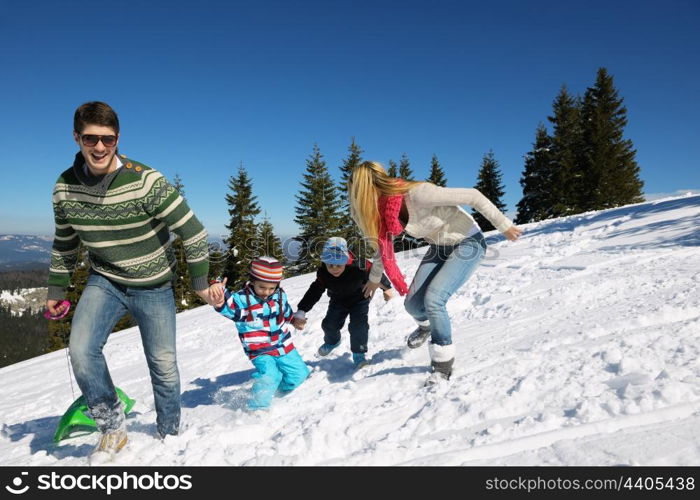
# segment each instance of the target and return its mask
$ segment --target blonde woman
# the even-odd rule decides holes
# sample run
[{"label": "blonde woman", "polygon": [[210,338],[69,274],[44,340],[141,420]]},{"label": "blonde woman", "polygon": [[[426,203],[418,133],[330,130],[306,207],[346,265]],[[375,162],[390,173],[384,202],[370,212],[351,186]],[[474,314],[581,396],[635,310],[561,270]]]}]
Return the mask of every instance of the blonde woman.
[{"label": "blonde woman", "polygon": [[[511,241],[516,241],[523,232],[507,218],[478,190],[469,188],[443,188],[427,182],[415,182],[390,177],[379,163],[367,161],[357,166],[352,173],[349,184],[349,196],[351,213],[368,243],[376,252],[368,281],[364,288],[365,294],[370,297],[379,286],[381,276],[384,271],[399,293],[406,296],[405,303],[406,310],[418,324],[418,328],[409,335],[407,342],[410,348],[418,348],[430,337],[431,374],[425,385],[431,385],[450,378],[455,357],[450,320],[446,308],[447,301],[471,276],[484,256],[487,246],[481,230],[476,222],[460,205],[469,205],[477,210]],[[392,238],[404,231],[411,236],[426,240],[430,245],[409,287],[395,262]]]}]

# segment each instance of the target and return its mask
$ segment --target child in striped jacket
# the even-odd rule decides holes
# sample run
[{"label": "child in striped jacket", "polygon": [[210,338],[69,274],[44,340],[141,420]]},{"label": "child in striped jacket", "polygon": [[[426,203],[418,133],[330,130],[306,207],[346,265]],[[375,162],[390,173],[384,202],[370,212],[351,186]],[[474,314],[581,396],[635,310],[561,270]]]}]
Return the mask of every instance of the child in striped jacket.
[{"label": "child in striped jacket", "polygon": [[235,323],[245,353],[256,368],[256,372],[252,375],[254,382],[248,408],[253,410],[267,408],[276,392],[287,393],[299,386],[308,377],[309,369],[292,343],[290,326],[294,314],[286,294],[280,286],[283,270],[281,263],[272,257],[259,257],[250,264],[250,279],[243,289],[232,293],[226,290],[226,278],[221,282],[214,282],[209,289],[215,310]]}]

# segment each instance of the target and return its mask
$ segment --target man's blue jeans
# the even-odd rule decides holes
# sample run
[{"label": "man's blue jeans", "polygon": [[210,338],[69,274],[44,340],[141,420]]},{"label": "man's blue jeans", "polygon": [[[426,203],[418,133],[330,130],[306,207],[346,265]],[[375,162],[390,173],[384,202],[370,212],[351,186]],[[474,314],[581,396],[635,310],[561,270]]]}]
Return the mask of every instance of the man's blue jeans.
[{"label": "man's blue jeans", "polygon": [[416,272],[405,300],[405,307],[408,313],[418,322],[423,323],[429,321],[431,329],[431,340],[433,344],[442,345],[450,345],[452,341],[452,330],[446,306],[448,300],[468,279],[478,266],[484,255],[487,247],[484,237],[480,232],[453,246],[444,246],[430,245]]},{"label": "man's blue jeans", "polygon": [[73,318],[70,339],[70,357],[77,382],[85,398],[91,414],[101,432],[109,432],[119,426],[123,420],[122,411],[103,353],[103,348],[115,324],[128,310],[138,325],[152,382],[157,418],[157,430],[161,436],[178,433],[180,417],[180,383],[176,357],[176,311],[173,293],[171,287],[147,288],[128,287],[114,283],[101,275],[92,273],[79,301]]}]

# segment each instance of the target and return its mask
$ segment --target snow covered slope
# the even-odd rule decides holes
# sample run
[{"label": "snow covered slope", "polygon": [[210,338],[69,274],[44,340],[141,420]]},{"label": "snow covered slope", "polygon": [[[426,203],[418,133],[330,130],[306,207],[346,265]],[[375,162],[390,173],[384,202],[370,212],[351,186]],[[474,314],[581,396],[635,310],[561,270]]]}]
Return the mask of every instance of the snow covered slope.
[{"label": "snow covered slope", "polygon": [[[115,383],[138,401],[128,420],[130,444],[117,458],[116,465],[695,465],[700,462],[700,196],[685,196],[527,225],[524,236],[514,244],[492,233],[487,261],[449,303],[457,353],[455,372],[448,388],[423,389],[429,363],[427,345],[413,352],[405,347],[405,337],[414,327],[399,297],[385,303],[378,295],[370,306],[370,366],[355,374],[352,368],[346,329],[342,346],[326,359],[315,358],[327,296],[313,309],[305,332],[295,332],[295,344],[313,371],[310,379],[291,395],[275,401],[269,412],[249,413],[243,409],[253,367],[244,356],[232,325],[207,306],[178,315],[178,350],[182,381],[183,424],[181,434],[162,443],[155,439],[155,415],[150,383],[137,328],[113,334],[105,350]],[[51,443],[57,420],[73,400],[64,350],[0,369],[0,465],[83,465],[96,439],[94,434]],[[307,275],[285,280],[283,284],[295,306],[314,276]],[[399,266],[411,278],[425,249],[399,254]]]}]

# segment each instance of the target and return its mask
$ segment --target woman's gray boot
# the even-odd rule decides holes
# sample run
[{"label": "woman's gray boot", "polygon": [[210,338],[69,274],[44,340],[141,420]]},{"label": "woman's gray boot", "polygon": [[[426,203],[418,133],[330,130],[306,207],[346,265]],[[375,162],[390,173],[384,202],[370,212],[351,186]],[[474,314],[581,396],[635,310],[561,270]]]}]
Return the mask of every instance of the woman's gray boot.
[{"label": "woman's gray boot", "polygon": [[431,343],[429,346],[431,361],[431,373],[425,384],[427,386],[431,386],[450,379],[454,362],[455,349],[453,344],[443,346]]}]

